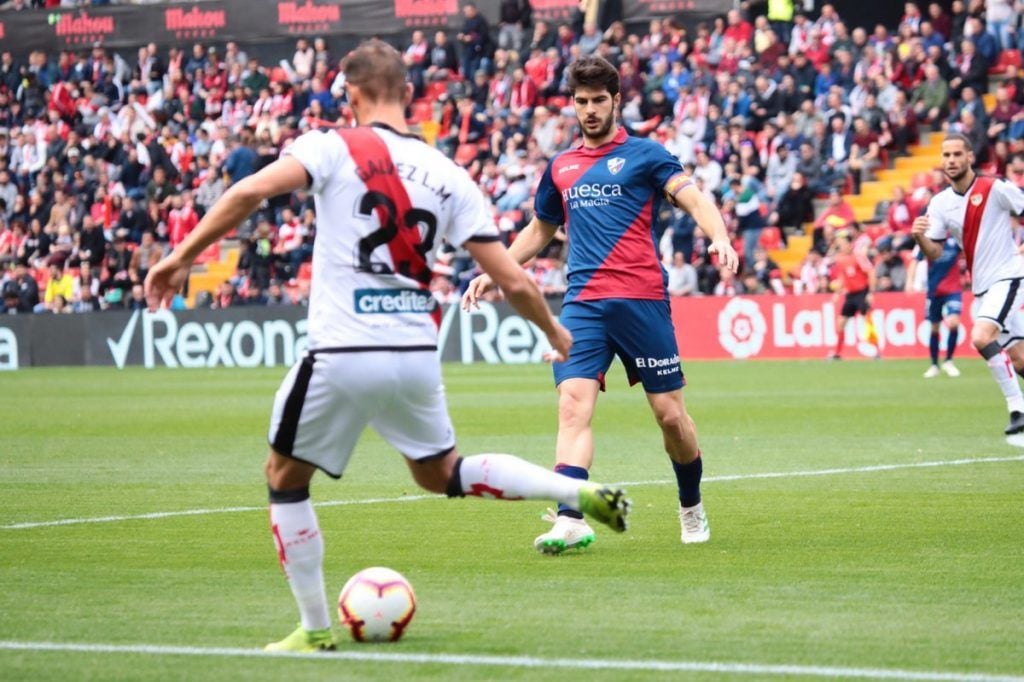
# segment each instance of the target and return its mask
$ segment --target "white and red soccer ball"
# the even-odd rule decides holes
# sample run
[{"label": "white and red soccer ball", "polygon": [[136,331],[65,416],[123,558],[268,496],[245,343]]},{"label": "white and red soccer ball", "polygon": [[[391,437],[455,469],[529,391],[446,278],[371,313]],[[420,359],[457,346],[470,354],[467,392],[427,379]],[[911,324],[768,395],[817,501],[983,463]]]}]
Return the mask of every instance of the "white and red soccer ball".
[{"label": "white and red soccer ball", "polygon": [[354,640],[358,642],[394,642],[401,638],[412,619],[416,609],[416,599],[411,585],[399,572],[383,567],[372,567],[362,570],[351,577],[341,590],[338,603],[338,608],[341,624],[346,627]]}]

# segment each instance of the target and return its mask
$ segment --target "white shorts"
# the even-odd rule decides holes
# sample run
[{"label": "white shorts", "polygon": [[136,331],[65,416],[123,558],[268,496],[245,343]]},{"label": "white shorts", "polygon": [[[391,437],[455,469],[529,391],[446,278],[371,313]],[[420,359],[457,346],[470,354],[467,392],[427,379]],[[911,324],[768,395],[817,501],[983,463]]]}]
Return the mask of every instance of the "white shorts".
[{"label": "white shorts", "polygon": [[1024,339],[1024,322],[1021,317],[1021,308],[1024,304],[1024,280],[1018,278],[997,281],[983,294],[976,296],[972,309],[972,315],[975,320],[983,319],[995,323],[1000,329],[998,342],[1004,349]]},{"label": "white shorts", "polygon": [[455,446],[454,431],[448,414],[440,365],[435,350],[398,351],[319,352],[306,356],[290,369],[276,394],[268,438],[275,451],[316,466],[332,477],[340,478],[362,432],[368,425],[408,459],[421,460],[446,454]]}]

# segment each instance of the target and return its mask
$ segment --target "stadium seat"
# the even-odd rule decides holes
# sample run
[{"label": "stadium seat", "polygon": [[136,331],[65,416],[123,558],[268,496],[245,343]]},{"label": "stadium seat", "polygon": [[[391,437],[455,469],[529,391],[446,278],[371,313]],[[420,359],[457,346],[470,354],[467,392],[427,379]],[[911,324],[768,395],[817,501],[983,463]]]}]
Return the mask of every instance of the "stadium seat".
[{"label": "stadium seat", "polygon": [[882,223],[867,223],[864,227],[864,234],[869,237],[872,243],[876,243],[880,238],[889,234],[889,230],[886,224]]},{"label": "stadium seat", "polygon": [[759,239],[759,245],[766,250],[774,250],[782,248],[782,244],[780,228],[776,227],[765,227],[761,232]]},{"label": "stadium seat", "polygon": [[305,262],[301,263],[297,275],[297,279],[301,281],[310,281],[312,276],[312,264],[309,260]]},{"label": "stadium seat", "polygon": [[425,89],[425,98],[431,101],[435,101],[439,99],[441,95],[446,94],[448,87],[448,82],[443,80],[429,82]]},{"label": "stadium seat", "polygon": [[456,150],[453,160],[461,166],[467,166],[477,157],[479,149],[478,146],[472,143],[463,143],[465,144],[460,144]]},{"label": "stadium seat", "polygon": [[288,77],[287,73],[282,67],[278,66],[272,69],[270,73],[270,80],[273,82],[288,82]]},{"label": "stadium seat", "polygon": [[1016,49],[1006,49],[999,54],[995,63],[989,68],[989,75],[1001,75],[1011,77],[1016,73],[1016,70],[1022,66],[1022,62],[1021,51]]},{"label": "stadium seat", "polygon": [[557,96],[552,96],[547,99],[546,103],[549,108],[553,108],[559,110],[565,108],[569,103],[569,98],[562,96],[555,95]]},{"label": "stadium seat", "polygon": [[204,264],[214,262],[219,262],[220,258],[220,242],[215,242],[201,252],[195,259],[194,264]]},{"label": "stadium seat", "polygon": [[413,124],[432,119],[433,115],[433,106],[431,102],[423,98],[412,103],[411,110],[411,116],[410,120]]}]

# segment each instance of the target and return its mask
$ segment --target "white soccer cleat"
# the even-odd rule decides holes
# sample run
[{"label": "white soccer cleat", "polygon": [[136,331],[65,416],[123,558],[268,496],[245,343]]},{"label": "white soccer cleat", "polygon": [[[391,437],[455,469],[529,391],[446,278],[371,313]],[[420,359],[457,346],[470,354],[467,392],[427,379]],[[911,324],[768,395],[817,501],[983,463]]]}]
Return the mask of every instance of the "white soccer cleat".
[{"label": "white soccer cleat", "polygon": [[935,365],[931,365],[928,369],[922,376],[927,379],[934,378],[940,375],[941,372],[939,366]]},{"label": "white soccer cleat", "polygon": [[950,377],[959,377],[961,373],[955,366],[951,360],[946,360],[942,365],[942,371],[946,373]]},{"label": "white soccer cleat", "polygon": [[710,538],[710,530],[706,512],[705,514],[702,502],[694,506],[685,508],[680,505],[679,514],[682,530],[681,537],[682,544],[702,543],[707,542]]},{"label": "white soccer cleat", "polygon": [[551,530],[537,537],[534,542],[534,547],[543,554],[556,555],[573,548],[584,548],[593,543],[596,538],[594,531],[585,520],[556,514],[553,510],[549,509],[543,519],[554,524]]}]

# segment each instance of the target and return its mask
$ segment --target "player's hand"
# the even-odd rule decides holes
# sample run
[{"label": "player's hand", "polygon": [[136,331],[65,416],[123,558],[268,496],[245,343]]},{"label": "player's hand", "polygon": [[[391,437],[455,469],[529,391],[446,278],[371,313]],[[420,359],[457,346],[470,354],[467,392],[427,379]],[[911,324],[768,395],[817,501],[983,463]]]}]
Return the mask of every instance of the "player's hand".
[{"label": "player's hand", "polygon": [[739,263],[739,258],[736,252],[728,240],[715,240],[708,248],[709,253],[717,254],[719,257],[719,263],[726,266],[730,270],[735,273],[737,272]]},{"label": "player's hand", "polygon": [[160,261],[149,270],[144,285],[145,295],[149,312],[154,312],[162,306],[169,304],[174,295],[183,287],[189,275],[190,265],[172,253],[166,258]]},{"label": "player's hand", "polygon": [[469,311],[473,308],[479,308],[478,303],[480,298],[496,286],[488,274],[482,274],[471,280],[469,285],[461,300],[461,306],[463,310]]},{"label": "player's hand", "polygon": [[566,328],[556,321],[555,326],[551,333],[547,334],[547,339],[552,347],[552,351],[546,352],[543,359],[547,362],[563,362],[568,359],[573,341],[571,333]]},{"label": "player's hand", "polygon": [[931,224],[927,215],[923,215],[918,217],[913,221],[911,233],[915,238],[923,237]]}]

